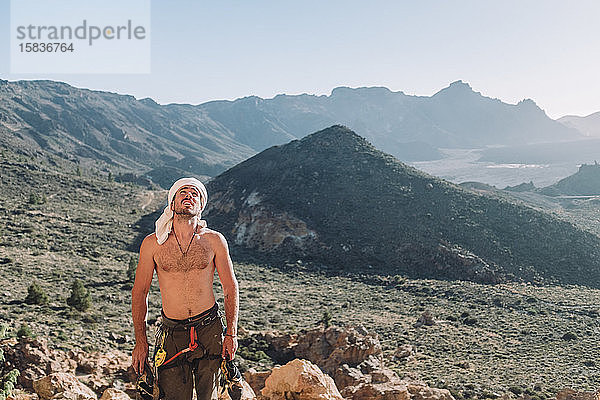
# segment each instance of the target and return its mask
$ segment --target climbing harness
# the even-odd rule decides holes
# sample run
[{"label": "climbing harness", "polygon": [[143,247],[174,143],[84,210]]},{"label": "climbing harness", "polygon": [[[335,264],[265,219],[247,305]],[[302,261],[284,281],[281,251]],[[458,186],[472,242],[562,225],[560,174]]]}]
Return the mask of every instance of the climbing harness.
[{"label": "climbing harness", "polygon": [[154,363],[155,368],[167,365],[181,355],[188,352],[193,351],[198,347],[198,343],[195,342],[195,327],[191,325],[190,330],[190,341],[188,347],[178,352],[166,361],[165,360],[166,356],[166,352],[164,349],[164,343],[166,335],[166,331],[162,329],[161,336],[161,340],[159,349],[155,352]]},{"label": "climbing harness", "polygon": [[[206,347],[196,337],[198,328],[210,325],[219,318],[217,305],[198,316],[183,320],[171,320],[162,313],[163,323],[156,335],[156,348],[153,359],[153,369],[148,365],[148,373],[142,386],[138,378],[138,390],[144,400],[157,400],[163,396],[158,385],[158,377],[161,370],[179,366],[192,365],[195,369],[199,360],[222,360],[220,365],[221,375],[219,385],[219,392],[223,394],[227,392],[231,400],[237,400],[241,398],[242,390],[242,376],[238,368],[233,361],[222,358],[221,354],[209,354]],[[187,346],[167,359],[167,352],[165,348],[165,341],[174,331],[189,330],[189,342]],[[187,357],[181,357],[182,355],[196,351],[199,347],[203,350],[201,354],[194,354]],[[152,376],[152,380],[148,382],[148,376]],[[183,376],[185,384],[185,372]]]}]

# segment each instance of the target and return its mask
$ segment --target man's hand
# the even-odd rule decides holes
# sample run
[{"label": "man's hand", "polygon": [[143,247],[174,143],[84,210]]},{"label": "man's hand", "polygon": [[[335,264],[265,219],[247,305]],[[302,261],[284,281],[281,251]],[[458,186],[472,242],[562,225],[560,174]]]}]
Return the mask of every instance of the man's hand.
[{"label": "man's hand", "polygon": [[147,343],[136,343],[132,355],[132,366],[136,373],[139,375],[144,372],[144,367],[147,360],[148,355],[149,347]]},{"label": "man's hand", "polygon": [[234,337],[226,335],[224,338],[223,343],[222,357],[227,360],[233,360],[234,357],[238,347],[238,342],[237,337]]}]

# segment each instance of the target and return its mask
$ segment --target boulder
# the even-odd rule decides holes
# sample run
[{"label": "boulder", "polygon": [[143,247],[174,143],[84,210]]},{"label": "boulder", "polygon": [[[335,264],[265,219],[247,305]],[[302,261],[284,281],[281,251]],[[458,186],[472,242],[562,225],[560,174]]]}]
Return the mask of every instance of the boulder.
[{"label": "boulder", "polygon": [[406,360],[410,357],[415,355],[416,353],[413,346],[409,344],[404,344],[399,347],[395,351],[393,356],[395,360]]},{"label": "boulder", "polygon": [[362,327],[354,328],[330,327],[324,330],[318,329],[312,330],[303,335],[298,338],[298,343],[295,347],[295,355],[299,358],[305,358],[316,364],[327,373],[333,374],[336,369],[343,364],[347,364],[350,366],[356,366],[366,360],[372,355],[376,356],[382,354],[382,350],[381,345],[376,335],[367,333]]},{"label": "boulder", "polygon": [[271,375],[265,380],[265,386],[261,392],[262,396],[270,400],[277,400],[291,398],[298,400],[343,400],[332,378],[323,373],[316,365],[307,360],[295,359],[283,366],[273,368]]},{"label": "boulder", "polygon": [[338,388],[344,388],[350,386],[357,386],[363,383],[371,383],[371,376],[363,374],[359,369],[355,367],[351,367],[347,364],[344,364],[336,370],[333,378]]},{"label": "boulder", "polygon": [[107,388],[103,393],[100,399],[101,400],[130,400],[130,398],[128,394],[120,390],[113,388]]},{"label": "boulder", "polygon": [[15,389],[7,398],[7,400],[39,400],[39,396],[35,393],[29,393],[22,390]]},{"label": "boulder", "polygon": [[410,400],[411,397],[406,385],[399,383],[388,383],[372,384],[363,384],[357,387],[348,387],[342,390],[344,398],[355,400],[371,400],[375,399],[382,400]]},{"label": "boulder", "polygon": [[449,390],[445,389],[432,388],[426,385],[412,383],[408,383],[407,386],[408,390],[411,395],[411,400],[454,400],[453,396],[450,394]]},{"label": "boulder", "polygon": [[83,384],[72,374],[59,372],[51,374],[33,382],[33,387],[35,391],[41,399],[46,400],[51,399],[55,400],[59,399],[82,400],[96,400],[97,398],[96,394],[88,387]]},{"label": "boulder", "polygon": [[113,350],[106,353],[102,353],[96,352],[92,353],[78,352],[71,352],[71,355],[77,366],[76,370],[87,375],[82,377],[82,381],[100,395],[107,389],[113,386],[116,378],[118,378],[126,382],[131,382],[135,380],[135,373],[131,374],[130,370],[130,355],[117,350]]},{"label": "boulder", "polygon": [[271,371],[258,372],[252,368],[244,373],[244,380],[248,383],[255,393],[260,393],[265,386],[265,382],[268,377],[271,373]]},{"label": "boulder", "polygon": [[577,391],[570,388],[565,388],[557,393],[556,400],[600,400],[600,391],[593,392]]},{"label": "boulder", "polygon": [[416,323],[415,322],[415,327],[426,326],[432,326],[436,323],[434,318],[430,311],[424,311],[418,319]]},{"label": "boulder", "polygon": [[13,339],[2,341],[0,345],[4,353],[7,367],[18,369],[21,373],[18,380],[19,384],[25,388],[32,388],[33,382],[49,374],[59,372],[74,373],[76,365],[74,361],[63,351],[48,349],[47,340],[43,338],[22,338],[17,341]]}]

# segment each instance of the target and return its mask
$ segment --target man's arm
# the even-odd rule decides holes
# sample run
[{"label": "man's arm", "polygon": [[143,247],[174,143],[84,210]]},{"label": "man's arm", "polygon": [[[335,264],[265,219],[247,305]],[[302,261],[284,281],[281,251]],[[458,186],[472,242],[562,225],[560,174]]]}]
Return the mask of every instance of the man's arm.
[{"label": "man's arm", "polygon": [[238,283],[233,268],[233,264],[229,254],[228,246],[226,240],[222,234],[217,232],[214,245],[215,257],[215,265],[223,288],[225,311],[227,325],[226,334],[223,343],[222,357],[226,358],[233,359],[238,348],[237,335],[237,327],[239,308],[239,294]]},{"label": "man's arm", "polygon": [[155,265],[153,257],[153,249],[156,242],[154,235],[149,235],[143,241],[141,245],[138,265],[137,267],[135,280],[132,291],[132,316],[134,327],[136,343],[132,355],[132,365],[135,371],[139,374],[143,373],[145,363],[148,356],[148,343],[146,330],[147,304],[148,294],[151,284]]}]

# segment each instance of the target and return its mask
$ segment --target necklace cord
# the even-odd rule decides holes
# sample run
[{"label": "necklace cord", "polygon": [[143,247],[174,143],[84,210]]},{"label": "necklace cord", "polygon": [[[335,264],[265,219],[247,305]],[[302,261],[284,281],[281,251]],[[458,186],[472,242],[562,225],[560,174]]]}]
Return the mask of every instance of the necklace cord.
[{"label": "necklace cord", "polygon": [[179,241],[176,233],[174,227],[173,229],[173,233],[177,242],[179,249],[183,256],[186,256],[189,251],[190,247],[197,232],[196,231],[197,227],[196,226],[192,235],[185,252],[183,250]]}]

